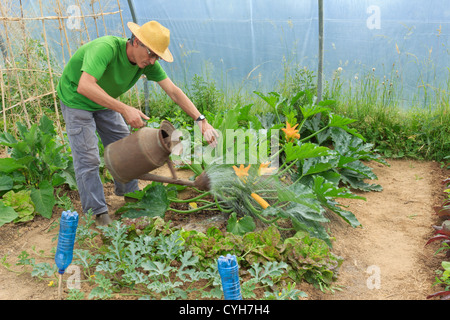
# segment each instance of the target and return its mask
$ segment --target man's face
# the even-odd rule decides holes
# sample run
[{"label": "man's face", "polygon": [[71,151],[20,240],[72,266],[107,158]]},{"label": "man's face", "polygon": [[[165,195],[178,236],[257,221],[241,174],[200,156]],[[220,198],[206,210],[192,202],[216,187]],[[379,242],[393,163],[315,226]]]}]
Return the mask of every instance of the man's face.
[{"label": "man's face", "polygon": [[136,49],[135,55],[136,63],[140,68],[144,68],[150,64],[153,65],[156,61],[160,59],[160,57],[153,52],[137,39],[135,40],[138,45]]}]

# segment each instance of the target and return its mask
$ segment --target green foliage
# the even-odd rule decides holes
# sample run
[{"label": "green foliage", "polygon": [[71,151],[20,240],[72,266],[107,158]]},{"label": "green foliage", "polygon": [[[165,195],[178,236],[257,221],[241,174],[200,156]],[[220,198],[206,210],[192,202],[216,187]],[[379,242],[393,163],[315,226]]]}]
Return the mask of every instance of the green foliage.
[{"label": "green foliage", "polygon": [[[164,216],[164,209],[187,214],[209,209],[217,209],[231,214],[228,223],[227,230],[238,235],[253,231],[255,227],[254,218],[259,219],[265,224],[295,231],[307,231],[313,236],[323,240],[331,247],[331,243],[324,224],[330,221],[325,215],[325,210],[333,212],[342,218],[353,227],[361,226],[354,214],[342,208],[337,201],[338,198],[365,199],[351,193],[347,188],[357,189],[365,191],[380,191],[382,187],[365,181],[378,179],[366,162],[374,161],[388,165],[374,150],[373,144],[366,143],[364,138],[350,125],[356,121],[336,114],[331,109],[335,101],[325,100],[315,104],[313,94],[308,91],[301,91],[290,97],[283,97],[280,93],[272,92],[265,94],[255,91],[256,95],[266,102],[270,110],[261,116],[251,113],[252,105],[237,105],[222,112],[209,115],[212,126],[223,133],[230,129],[247,138],[236,142],[227,139],[238,139],[229,135],[222,136],[212,154],[196,141],[189,146],[194,150],[201,148],[210,156],[202,158],[203,163],[186,165],[197,175],[204,170],[215,185],[209,194],[214,198],[199,201],[197,208],[182,210],[168,206],[172,202],[179,202],[175,192],[160,186],[157,194],[152,195],[156,190],[145,190],[134,196],[141,200],[133,204],[128,204],[119,210],[129,217],[137,217],[145,215]],[[259,154],[271,154],[271,145],[262,141],[269,141],[275,132],[280,132],[278,139],[280,150],[268,158],[279,156],[280,166],[275,174],[262,177],[254,164],[249,172],[248,181],[244,181],[237,177],[230,166],[221,163],[230,163],[230,156],[235,161],[248,161],[252,157],[257,160]],[[288,138],[280,129],[284,129],[287,123],[296,127],[301,137],[297,139]],[[263,208],[252,196],[253,192],[268,200],[269,208]],[[268,135],[255,136],[255,130],[265,129]],[[256,150],[257,143],[259,148],[267,148],[267,150]],[[195,197],[185,202],[194,202]]]},{"label": "green foliage", "polygon": [[[206,234],[172,227],[159,217],[131,219],[127,218],[123,222],[115,221],[109,226],[100,227],[103,245],[98,245],[99,232],[92,232],[90,218],[82,216],[84,223],[79,224],[77,234],[73,263],[81,267],[85,276],[93,287],[88,294],[88,299],[110,299],[116,294],[127,294],[127,289],[132,289],[140,299],[189,299],[193,297],[211,299],[223,299],[220,276],[217,269],[217,260],[220,255],[237,254],[241,272],[241,290],[244,298],[251,299],[256,297],[255,292],[262,289],[267,299],[296,299],[307,295],[295,288],[295,284],[305,279],[322,288],[326,287],[329,276],[337,271],[339,265],[327,262],[336,259],[323,242],[311,239],[305,235],[298,234],[283,241],[278,230],[274,227],[240,236],[229,233],[224,233],[214,227],[209,228]],[[42,280],[56,279],[57,268],[55,264],[46,262],[38,263],[24,250],[18,257],[16,265],[31,268],[25,271]],[[68,299],[81,299],[85,297],[83,293],[76,290],[70,292]],[[298,262],[288,251],[294,249],[303,255]],[[3,257],[3,265],[12,271],[11,267]],[[281,280],[288,283],[286,287],[280,287]],[[244,281],[243,273],[247,274]]]},{"label": "green foliage", "polygon": [[[251,106],[236,106],[223,113],[216,115],[212,124],[222,132],[226,129],[238,129],[251,134],[251,130],[263,128],[269,131],[284,128],[286,121],[292,126],[297,123],[301,138],[284,142],[283,134],[279,139],[280,147],[278,154],[282,163],[277,173],[263,179],[258,177],[253,172],[245,183],[231,178],[220,183],[221,190],[214,190],[218,198],[237,212],[236,218],[232,214],[229,229],[241,234],[246,230],[253,230],[243,224],[237,224],[238,218],[249,216],[257,217],[265,223],[275,225],[287,219],[291,221],[293,229],[297,231],[307,231],[312,235],[325,241],[332,246],[323,224],[329,221],[324,215],[325,209],[335,213],[355,228],[360,225],[355,216],[349,211],[342,209],[337,202],[336,198],[346,198],[365,199],[353,194],[344,187],[366,191],[380,191],[382,186],[367,183],[366,180],[373,180],[377,178],[371,169],[364,162],[375,161],[388,165],[374,150],[373,144],[366,143],[364,138],[353,128],[349,127],[355,120],[335,114],[330,107],[335,102],[328,100],[315,104],[311,92],[300,92],[289,99],[273,91],[266,95],[260,92],[255,92],[271,109],[263,116],[254,116],[249,111]],[[261,211],[249,196],[253,192],[262,192],[267,199],[277,199],[270,202],[271,207]],[[234,158],[238,159],[240,154],[248,151],[255,142],[250,139],[234,150]],[[205,169],[212,177],[218,168],[210,165],[213,169],[208,170],[208,165],[204,164]],[[215,157],[224,156],[219,153]],[[231,170],[229,175],[234,176]]]},{"label": "green foliage", "polygon": [[134,218],[142,216],[154,217],[156,216],[163,217],[165,213],[169,207],[169,202],[166,190],[162,184],[158,183],[153,183],[146,186],[143,191],[138,191],[135,193],[128,194],[126,195],[139,200],[138,202],[129,202],[124,206],[116,211],[119,213],[123,213],[122,216],[126,218]]},{"label": "green foliage", "polygon": [[[20,222],[32,220],[35,214],[39,214],[47,218],[51,217],[53,208],[56,203],[54,189],[66,184],[75,189],[76,185],[73,169],[72,158],[64,150],[65,144],[61,142],[55,131],[52,121],[44,115],[39,122],[34,124],[29,129],[21,123],[17,124],[18,138],[7,132],[0,133],[0,144],[9,148],[10,152],[10,157],[0,159],[0,189],[3,195],[3,204],[14,207],[20,218],[12,218],[11,212],[3,206],[0,207],[0,214],[3,224],[11,221]],[[28,194],[29,199],[15,200],[22,204],[29,203],[29,209],[26,213],[11,201],[11,195],[18,199],[19,195]]]},{"label": "green foliage", "polygon": [[245,216],[237,219],[237,215],[234,211],[230,216],[230,217],[227,224],[227,231],[234,234],[242,236],[243,235],[254,230],[256,226],[252,217],[250,216]]},{"label": "green foliage", "polygon": [[17,222],[24,222],[32,220],[34,216],[33,214],[35,209],[30,194],[31,192],[27,190],[23,190],[16,192],[12,190],[4,194],[4,195],[1,201],[3,205],[12,208],[17,215],[17,217],[12,221]]},{"label": "green foliage", "polygon": [[[404,102],[398,71],[392,70],[392,75],[379,80],[372,71],[363,75],[357,80],[345,86],[340,83],[339,76],[335,77],[328,94],[336,100],[335,112],[359,120],[351,125],[351,126],[359,131],[383,156],[391,158],[405,158],[441,161],[450,153],[450,132],[449,127],[450,117],[448,100],[449,92],[448,87],[441,88],[426,84],[418,86],[418,92],[416,97],[410,97],[412,101]],[[421,89],[427,91],[427,88],[432,88],[430,98],[426,99],[427,95],[420,93]],[[422,96],[426,101],[420,101],[416,100]]]},{"label": "green foliage", "polygon": [[[436,253],[445,253],[444,257],[448,260],[450,256],[450,219],[447,218],[450,216],[450,178],[446,178],[441,182],[445,187],[444,193],[445,193],[447,197],[442,203],[442,205],[434,207],[435,211],[437,215],[446,219],[442,223],[439,227],[434,224],[435,234],[427,241],[426,245],[427,245],[433,242],[440,242],[440,246]],[[450,262],[446,261],[442,261],[441,265],[444,270],[436,270],[437,277],[436,275],[434,286],[439,286],[443,287],[443,290],[430,295],[426,298],[431,298],[440,296],[443,299],[450,299]]]},{"label": "green foliage", "polygon": [[71,187],[75,187],[71,157],[65,152],[63,152],[65,145],[61,143],[56,133],[52,122],[47,116],[43,115],[38,124],[34,124],[29,128],[21,123],[17,123],[18,134],[17,138],[7,132],[3,132],[0,136],[0,144],[10,148],[10,158],[0,159],[0,166],[2,174],[9,174],[15,171],[20,171],[25,178],[25,185],[38,186],[41,181],[48,181],[54,188],[67,182]]},{"label": "green foliage", "polygon": [[[209,228],[207,234],[194,231],[185,232],[187,247],[206,265],[218,256],[228,253],[236,255],[239,259],[241,266],[246,267],[262,265],[268,270],[274,265],[286,266],[286,270],[291,278],[297,282],[305,280],[321,288],[329,286],[336,277],[337,272],[343,260],[332,253],[325,241],[310,237],[308,233],[298,232],[292,237],[282,240],[280,233],[276,227],[272,226],[259,231],[249,232],[242,236],[238,236],[230,233],[225,234],[214,227]],[[266,275],[271,273],[266,271]],[[257,277],[255,281],[260,281]]]},{"label": "green foliage", "polygon": [[191,85],[188,89],[190,98],[197,108],[201,113],[209,112],[213,112],[218,109],[219,103],[222,97],[222,93],[217,89],[214,81],[208,81],[208,79],[205,80],[202,76],[198,75],[194,75]]}]

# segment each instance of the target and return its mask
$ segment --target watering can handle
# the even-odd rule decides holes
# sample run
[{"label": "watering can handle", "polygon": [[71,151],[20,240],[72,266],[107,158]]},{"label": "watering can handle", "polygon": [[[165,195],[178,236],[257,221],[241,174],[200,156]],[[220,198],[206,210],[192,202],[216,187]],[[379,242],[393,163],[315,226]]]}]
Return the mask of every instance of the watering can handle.
[{"label": "watering can handle", "polygon": [[175,171],[173,163],[170,158],[167,161],[168,166],[171,172],[173,179],[178,179],[176,173],[176,171]]}]

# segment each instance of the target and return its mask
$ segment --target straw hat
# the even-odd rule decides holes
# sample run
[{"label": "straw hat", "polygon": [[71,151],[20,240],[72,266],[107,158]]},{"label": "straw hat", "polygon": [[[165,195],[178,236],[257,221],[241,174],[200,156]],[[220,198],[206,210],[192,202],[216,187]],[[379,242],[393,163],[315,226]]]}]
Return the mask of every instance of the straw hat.
[{"label": "straw hat", "polygon": [[150,21],[140,26],[135,23],[131,22],[126,23],[128,27],[131,31],[143,44],[160,57],[164,60],[168,62],[173,62],[173,57],[171,53],[168,48],[170,41],[170,31],[159,23],[155,21]]}]

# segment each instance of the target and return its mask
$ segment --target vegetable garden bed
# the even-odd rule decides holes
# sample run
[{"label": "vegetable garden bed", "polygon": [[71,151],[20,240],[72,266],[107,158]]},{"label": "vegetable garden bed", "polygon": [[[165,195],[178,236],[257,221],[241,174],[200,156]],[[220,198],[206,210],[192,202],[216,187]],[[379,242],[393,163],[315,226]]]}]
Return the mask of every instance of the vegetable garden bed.
[{"label": "vegetable garden bed", "polygon": [[[390,164],[379,157],[355,130],[348,126],[354,121],[334,114],[328,106],[333,101],[324,101],[317,105],[310,102],[300,107],[296,102],[303,96],[313,98],[303,91],[291,99],[282,98],[277,93],[258,94],[272,110],[260,117],[249,115],[250,106],[236,106],[225,113],[214,116],[214,126],[222,131],[247,129],[281,130],[279,155],[281,160],[273,175],[267,163],[216,166],[215,162],[188,166],[196,176],[205,170],[213,181],[211,191],[205,192],[197,190],[186,198],[181,197],[182,189],[157,183],[146,184],[140,192],[128,195],[136,198],[138,202],[110,206],[116,218],[111,226],[94,228],[92,219],[85,214],[79,227],[73,264],[89,291],[72,290],[67,292],[67,298],[109,299],[127,297],[146,299],[222,299],[216,261],[219,256],[231,253],[238,257],[242,273],[243,298],[289,299],[306,298],[307,294],[300,288],[306,283],[315,287],[315,292],[332,293],[342,285],[336,282],[346,259],[332,243],[341,241],[335,227],[342,228],[347,233],[361,235],[348,244],[365,243],[367,250],[378,252],[371,264],[362,266],[366,270],[383,270],[383,279],[386,274],[385,252],[362,240],[367,237],[364,220],[368,217],[363,212],[355,213],[353,209],[370,196],[378,207],[373,213],[375,219],[381,217],[382,231],[392,226],[391,233],[382,232],[383,249],[390,246],[390,239],[404,234],[403,225],[389,219],[399,218],[398,212],[391,212],[399,200],[405,204],[418,202],[417,183],[423,179],[422,173],[406,174],[406,166],[389,171],[385,178],[398,177],[389,183],[390,191],[383,190],[384,184],[368,182],[379,178],[374,169],[386,173]],[[21,125],[18,138],[6,133],[2,137],[1,142],[13,150],[9,159],[2,159],[4,201],[3,228],[25,223],[40,215],[54,220],[39,231],[50,232],[57,224],[57,212],[49,212],[49,208],[69,206],[81,212],[75,197],[69,200],[56,189],[57,199],[50,199],[49,192],[70,178],[70,158],[65,156],[48,119],[43,117],[40,123],[27,130]],[[49,251],[31,246],[31,250],[21,250],[13,261],[7,251],[2,260],[4,267],[11,272],[29,274],[34,278],[48,281],[51,288],[54,284],[55,265],[50,261],[52,246]],[[358,282],[368,289],[378,286],[381,274],[375,279],[367,276]],[[255,142],[250,138],[231,153],[237,157]],[[407,186],[407,197],[386,201],[387,197]],[[44,169],[38,169],[46,163],[47,155],[55,159],[55,153],[59,161]],[[399,217],[417,222],[417,213],[407,213]],[[429,175],[431,167],[427,167],[427,195],[434,177]],[[356,266],[359,253],[357,249],[348,253]],[[32,191],[27,198],[15,191],[23,189]],[[389,265],[400,255],[388,255]],[[424,202],[429,206],[435,200],[429,196]],[[397,247],[404,243],[404,239],[394,240]],[[412,173],[419,163],[410,162]],[[415,180],[406,181],[402,187],[397,184],[407,178]],[[410,254],[409,249],[400,251],[401,255]],[[18,204],[29,203],[25,210]],[[407,261],[414,260],[412,252]]]}]

